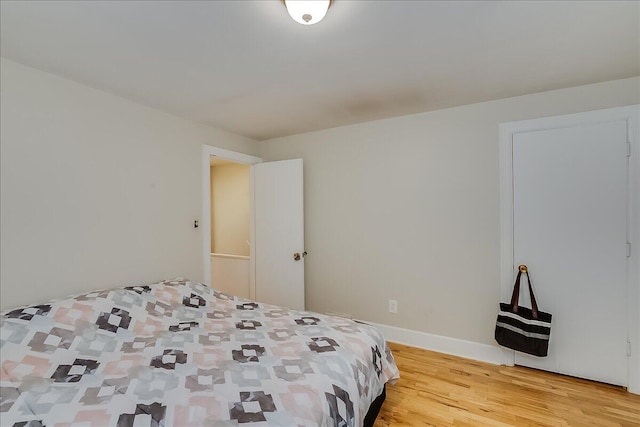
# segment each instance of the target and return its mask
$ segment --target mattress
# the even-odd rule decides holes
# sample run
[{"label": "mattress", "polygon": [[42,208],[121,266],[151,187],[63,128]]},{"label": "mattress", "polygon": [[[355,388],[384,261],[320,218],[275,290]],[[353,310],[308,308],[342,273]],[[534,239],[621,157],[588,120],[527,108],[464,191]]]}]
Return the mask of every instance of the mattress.
[{"label": "mattress", "polygon": [[258,303],[218,292],[204,285],[186,280],[172,280],[154,284],[96,291],[50,302],[0,313],[0,425],[5,426],[234,426],[361,426],[372,402],[383,393],[385,384],[400,377],[393,357],[381,333],[372,326],[346,319]]}]

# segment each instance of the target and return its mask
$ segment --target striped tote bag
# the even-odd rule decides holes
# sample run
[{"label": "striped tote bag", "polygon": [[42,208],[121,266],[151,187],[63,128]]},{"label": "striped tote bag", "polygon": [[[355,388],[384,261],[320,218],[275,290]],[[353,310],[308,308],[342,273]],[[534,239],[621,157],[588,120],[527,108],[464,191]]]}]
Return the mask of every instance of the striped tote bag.
[{"label": "striped tote bag", "polygon": [[[495,339],[500,345],[525,353],[541,357],[547,356],[551,325],[552,314],[539,311],[532,287],[528,269],[525,265],[520,265],[515,282],[510,303],[500,303],[500,311],[497,318],[495,333]],[[532,308],[519,306],[520,279],[523,273],[526,274]]]}]

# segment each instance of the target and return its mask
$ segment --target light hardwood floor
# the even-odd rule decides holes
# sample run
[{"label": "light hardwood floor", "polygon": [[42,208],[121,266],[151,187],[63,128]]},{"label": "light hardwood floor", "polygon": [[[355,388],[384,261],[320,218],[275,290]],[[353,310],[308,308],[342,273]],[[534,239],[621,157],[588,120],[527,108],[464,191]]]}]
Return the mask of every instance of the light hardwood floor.
[{"label": "light hardwood floor", "polygon": [[628,393],[622,388],[521,367],[498,366],[397,344],[389,343],[401,374],[401,379],[394,385],[387,385],[387,397],[376,422],[375,427],[392,426],[640,426],[640,396]]}]

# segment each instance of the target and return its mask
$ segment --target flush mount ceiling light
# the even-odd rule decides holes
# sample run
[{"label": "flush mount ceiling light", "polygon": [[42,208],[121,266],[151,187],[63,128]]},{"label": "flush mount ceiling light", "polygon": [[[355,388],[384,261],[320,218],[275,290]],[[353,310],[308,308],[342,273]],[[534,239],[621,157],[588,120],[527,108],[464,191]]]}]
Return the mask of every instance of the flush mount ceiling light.
[{"label": "flush mount ceiling light", "polygon": [[301,24],[306,25],[312,25],[322,20],[326,14],[332,0],[283,0],[288,12],[292,19]]}]

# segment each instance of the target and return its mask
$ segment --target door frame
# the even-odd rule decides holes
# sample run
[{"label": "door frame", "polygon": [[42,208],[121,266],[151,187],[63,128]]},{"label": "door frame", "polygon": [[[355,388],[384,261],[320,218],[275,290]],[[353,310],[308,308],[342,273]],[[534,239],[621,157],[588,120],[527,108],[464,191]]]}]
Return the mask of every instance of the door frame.
[{"label": "door frame", "polygon": [[[200,223],[202,228],[203,238],[203,244],[202,248],[203,254],[203,258],[204,284],[211,286],[211,181],[210,164],[212,156],[227,160],[252,166],[263,162],[262,158],[208,145],[202,145],[202,217]],[[250,226],[249,230],[250,242],[250,261],[249,265],[250,271],[249,296],[253,301],[255,297],[255,231],[254,188],[254,174],[253,167],[250,167]]]},{"label": "door frame", "polygon": [[[627,391],[640,395],[640,238],[640,148],[639,135],[640,105],[634,105],[573,114],[520,121],[499,124],[500,155],[500,300],[510,300],[515,268],[513,254],[514,227],[513,218],[514,213],[513,198],[513,135],[519,133],[563,128],[589,124],[618,121],[627,121],[627,138],[630,149],[628,175],[628,209],[627,240],[632,244],[627,266],[628,319],[627,321],[629,349]],[[515,362],[515,351],[503,348],[503,364],[513,366]]]}]

